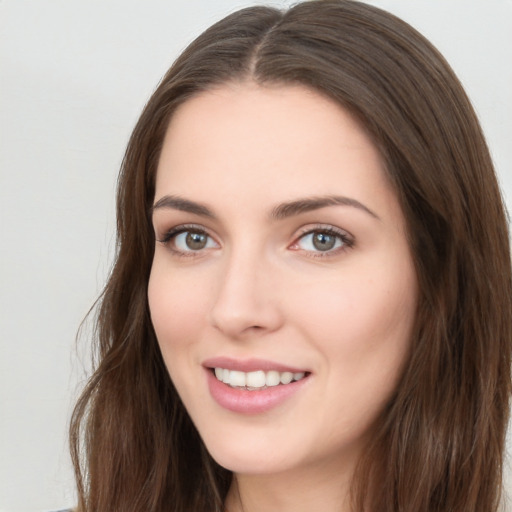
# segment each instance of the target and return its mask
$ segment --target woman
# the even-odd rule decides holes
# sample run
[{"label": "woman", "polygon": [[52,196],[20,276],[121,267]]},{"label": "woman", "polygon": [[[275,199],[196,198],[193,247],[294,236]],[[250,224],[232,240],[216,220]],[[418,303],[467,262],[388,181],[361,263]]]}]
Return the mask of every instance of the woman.
[{"label": "woman", "polygon": [[70,432],[78,480],[79,510],[267,511],[271,510],[410,511],[494,511],[498,507],[510,391],[511,277],[506,216],[487,148],[471,105],[449,66],[433,47],[408,25],[385,12],[357,2],[325,0],[301,3],[284,13],[264,6],[238,11],[210,28],[188,47],[165,76],[145,108],[131,138],[122,167],[118,191],[118,255],[98,311],[98,366],[75,410]]}]

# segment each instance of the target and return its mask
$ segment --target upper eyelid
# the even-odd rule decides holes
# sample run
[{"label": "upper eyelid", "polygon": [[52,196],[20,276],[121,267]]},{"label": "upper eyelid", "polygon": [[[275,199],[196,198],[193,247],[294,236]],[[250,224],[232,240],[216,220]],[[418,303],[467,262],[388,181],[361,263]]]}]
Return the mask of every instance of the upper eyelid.
[{"label": "upper eyelid", "polygon": [[198,224],[180,224],[170,228],[162,230],[162,233],[159,237],[155,228],[155,233],[157,241],[161,242],[165,240],[165,239],[169,239],[173,236],[189,231],[193,231],[205,233],[207,235],[218,243],[215,236],[213,236],[209,230],[203,226]]},{"label": "upper eyelid", "polygon": [[[349,231],[327,223],[312,223],[303,226],[295,230],[296,234],[295,236],[301,236],[308,233],[316,231],[332,231],[341,234],[345,234],[352,237]],[[182,231],[180,230],[186,231],[187,229],[201,231],[211,235],[211,230],[202,224],[192,223],[182,223],[163,230],[166,233],[171,232]],[[157,227],[155,226],[155,231],[158,231]]]},{"label": "upper eyelid", "polygon": [[355,238],[350,232],[345,229],[340,228],[331,224],[327,224],[317,223],[319,224],[308,225],[301,228],[295,237],[295,241],[307,234],[324,231],[333,233],[339,236],[348,238],[354,240]]},{"label": "upper eyelid", "polygon": [[[210,230],[204,226],[200,224],[192,223],[185,223],[181,224],[178,224],[171,227],[160,230],[166,234],[172,232],[177,232],[190,230],[191,231],[197,231],[204,232],[209,234]],[[155,231],[160,231],[156,228],[155,226]]]}]

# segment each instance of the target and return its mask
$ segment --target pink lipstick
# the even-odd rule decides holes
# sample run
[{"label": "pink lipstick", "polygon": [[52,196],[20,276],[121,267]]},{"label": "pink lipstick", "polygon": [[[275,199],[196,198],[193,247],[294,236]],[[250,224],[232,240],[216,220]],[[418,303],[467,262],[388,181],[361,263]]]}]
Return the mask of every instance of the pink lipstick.
[{"label": "pink lipstick", "polygon": [[276,407],[301,390],[310,377],[310,372],[307,370],[260,359],[240,360],[222,357],[204,361],[208,385],[211,396],[221,407],[237,413],[256,414],[264,412]]}]

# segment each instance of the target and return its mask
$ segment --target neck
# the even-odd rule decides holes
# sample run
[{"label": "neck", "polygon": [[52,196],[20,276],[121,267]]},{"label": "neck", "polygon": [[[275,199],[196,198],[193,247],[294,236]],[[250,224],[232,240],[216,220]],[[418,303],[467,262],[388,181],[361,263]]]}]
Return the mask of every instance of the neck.
[{"label": "neck", "polygon": [[226,501],[226,512],[311,512],[311,510],[320,510],[324,512],[350,512],[349,490],[352,471],[340,471],[339,467],[332,471],[324,466],[305,470],[295,470],[280,474],[263,475],[245,474],[235,474]]}]

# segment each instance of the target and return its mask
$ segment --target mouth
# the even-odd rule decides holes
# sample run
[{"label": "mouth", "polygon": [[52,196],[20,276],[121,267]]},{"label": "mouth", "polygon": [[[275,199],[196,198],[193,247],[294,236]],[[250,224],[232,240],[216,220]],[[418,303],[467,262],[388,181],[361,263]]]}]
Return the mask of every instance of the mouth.
[{"label": "mouth", "polygon": [[302,371],[298,372],[270,370],[269,371],[259,370],[247,372],[218,367],[208,369],[215,375],[217,380],[233,388],[251,391],[258,391],[279,386],[287,385],[293,382],[299,381],[308,376],[309,372]]},{"label": "mouth", "polygon": [[208,386],[211,396],[218,405],[232,412],[252,415],[266,412],[290,401],[295,396],[301,396],[311,380],[311,371],[304,368],[290,366],[273,361],[258,359],[235,359],[227,357],[216,357],[202,362],[206,373]]}]

